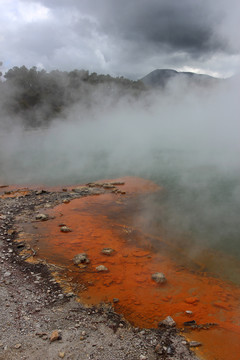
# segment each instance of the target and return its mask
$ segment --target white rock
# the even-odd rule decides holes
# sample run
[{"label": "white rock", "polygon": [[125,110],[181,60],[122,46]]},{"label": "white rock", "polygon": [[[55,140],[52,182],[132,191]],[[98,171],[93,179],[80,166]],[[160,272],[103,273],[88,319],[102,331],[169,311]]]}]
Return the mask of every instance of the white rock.
[{"label": "white rock", "polygon": [[99,272],[104,272],[108,271],[108,268],[103,265],[100,265],[96,267],[96,270]]}]

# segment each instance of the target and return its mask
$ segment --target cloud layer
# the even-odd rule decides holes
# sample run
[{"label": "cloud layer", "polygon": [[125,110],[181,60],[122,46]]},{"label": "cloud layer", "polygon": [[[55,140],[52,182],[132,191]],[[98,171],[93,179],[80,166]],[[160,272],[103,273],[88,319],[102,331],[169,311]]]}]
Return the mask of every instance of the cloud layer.
[{"label": "cloud layer", "polygon": [[112,0],[90,1],[83,0],[79,2],[74,1],[50,0],[29,1],[23,0],[10,1],[6,0],[0,0],[0,18],[2,26],[0,34],[0,42],[2,53],[2,60],[6,69],[15,65],[41,66],[49,70],[55,68],[65,69],[84,68],[99,72],[136,77],[140,77],[156,68],[174,68],[180,70],[192,70],[226,76],[238,71],[240,46],[238,37],[239,23],[237,15],[240,9],[237,0],[230,0],[227,4],[223,1],[203,0],[196,2],[192,0],[173,1],[161,0],[125,0],[118,2]]}]

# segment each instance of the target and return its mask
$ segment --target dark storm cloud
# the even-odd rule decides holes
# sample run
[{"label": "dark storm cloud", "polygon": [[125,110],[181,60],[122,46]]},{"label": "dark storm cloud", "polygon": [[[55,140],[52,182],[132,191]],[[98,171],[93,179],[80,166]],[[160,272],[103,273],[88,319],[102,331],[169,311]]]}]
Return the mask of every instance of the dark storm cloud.
[{"label": "dark storm cloud", "polygon": [[[87,68],[92,71],[136,77],[142,76],[155,68],[164,67],[197,71],[205,71],[209,73],[224,74],[236,72],[239,65],[239,22],[238,15],[240,8],[238,0],[203,0],[123,0],[119,2],[112,0],[67,0],[16,0],[14,4],[6,0],[2,0],[5,4],[0,15],[0,19],[3,26],[0,35],[0,45],[6,58],[18,65],[24,63],[28,66],[40,63],[47,69],[56,68],[71,69],[75,67],[80,68]],[[3,14],[12,15],[5,18]]]},{"label": "dark storm cloud", "polygon": [[142,45],[146,44],[148,48],[151,44],[155,50],[183,51],[194,56],[200,56],[206,53],[218,50],[228,50],[226,40],[215,33],[216,24],[220,22],[221,18],[220,14],[210,14],[208,8],[203,6],[203,2],[199,3],[187,0],[181,1],[134,1],[126,2],[123,8],[120,3],[117,8],[115,7],[115,15],[113,21],[108,21],[105,17],[105,28],[115,30],[115,36],[118,33],[126,39],[133,41],[138,41]]},{"label": "dark storm cloud", "polygon": [[[96,18],[98,22],[98,31],[101,31],[116,39],[137,42],[142,46],[146,44],[148,50],[151,44],[155,50],[173,51],[182,51],[188,53],[193,56],[200,56],[217,51],[232,52],[232,48],[223,34],[218,33],[218,29],[224,19],[224,10],[221,6],[211,7],[212,1],[200,0],[202,1],[186,0],[124,0],[120,2],[109,0],[104,0],[96,2],[82,0],[79,4],[74,1],[68,2],[68,6],[81,12],[86,13]],[[63,1],[45,1],[45,4],[53,8],[59,8],[67,4]]]}]

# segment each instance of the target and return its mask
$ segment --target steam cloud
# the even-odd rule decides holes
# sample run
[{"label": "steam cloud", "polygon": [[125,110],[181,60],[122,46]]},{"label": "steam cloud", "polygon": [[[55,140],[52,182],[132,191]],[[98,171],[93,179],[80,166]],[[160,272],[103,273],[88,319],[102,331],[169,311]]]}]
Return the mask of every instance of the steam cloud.
[{"label": "steam cloud", "polygon": [[189,235],[197,241],[207,242],[240,256],[238,243],[240,231],[239,219],[240,201],[240,171],[239,154],[240,146],[239,137],[240,131],[239,112],[239,83],[237,78],[225,81],[211,88],[198,88],[182,82],[172,81],[164,92],[160,91],[147,92],[137,99],[122,98],[118,101],[105,96],[101,90],[94,92],[94,102],[97,106],[90,109],[78,103],[66,111],[65,119],[55,119],[48,128],[42,128],[35,130],[24,130],[16,119],[2,119],[0,146],[0,183],[15,183],[75,184],[106,178],[128,175],[140,176],[154,180],[164,187],[164,191],[158,198],[154,197],[147,200],[142,207],[151,222],[158,223],[165,236]]}]

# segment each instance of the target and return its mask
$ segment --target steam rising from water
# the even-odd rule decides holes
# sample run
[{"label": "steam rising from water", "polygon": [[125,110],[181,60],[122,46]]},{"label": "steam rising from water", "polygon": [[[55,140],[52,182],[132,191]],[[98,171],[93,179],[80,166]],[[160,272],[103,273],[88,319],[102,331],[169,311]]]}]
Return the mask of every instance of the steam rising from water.
[{"label": "steam rising from water", "polygon": [[0,143],[0,183],[34,183],[57,184],[82,183],[99,179],[127,175],[135,175],[151,179],[163,186],[165,190],[159,198],[148,199],[143,207],[150,221],[156,223],[168,236],[190,236],[197,241],[205,242],[236,254],[240,257],[239,246],[240,227],[239,223],[240,197],[240,169],[239,156],[240,144],[239,137],[240,131],[239,112],[239,85],[236,80],[229,80],[212,88],[205,89],[191,86],[187,83],[172,82],[165,92],[157,91],[148,93],[133,101],[126,97],[118,101],[107,98],[101,90],[94,94],[95,108],[88,109],[81,104],[76,105],[66,111],[65,119],[55,119],[48,128],[27,131],[17,124],[16,119],[10,121],[15,125],[7,126],[7,119],[2,119]]}]

